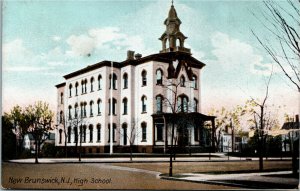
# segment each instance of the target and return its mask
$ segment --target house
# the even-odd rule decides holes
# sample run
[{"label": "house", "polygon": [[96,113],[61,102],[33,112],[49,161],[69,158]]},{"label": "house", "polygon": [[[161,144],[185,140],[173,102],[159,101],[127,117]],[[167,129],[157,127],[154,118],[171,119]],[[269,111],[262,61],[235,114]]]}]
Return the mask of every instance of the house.
[{"label": "house", "polygon": [[[23,144],[23,148],[31,151],[31,153],[35,153],[35,140],[32,134],[30,133],[29,133],[25,135],[24,138]],[[42,148],[45,143],[54,144],[55,144],[55,133],[51,133],[50,131],[50,133],[46,135],[47,134],[43,135],[43,139],[41,140],[44,140],[40,147],[41,150]]]},{"label": "house", "polygon": [[282,141],[282,151],[286,152],[291,151],[291,143],[297,141],[295,140],[299,140],[299,115],[296,115],[295,117],[295,121],[293,121],[285,122],[282,127],[281,130],[285,132],[286,133],[282,133],[281,137]]},{"label": "house", "polygon": [[[212,124],[212,131],[214,131],[214,116],[208,116],[201,113],[201,69],[206,65],[193,57],[190,50],[184,46],[187,38],[180,30],[181,21],[178,17],[174,5],[172,5],[164,22],[166,29],[159,39],[161,41],[162,47],[159,53],[146,56],[128,50],[126,60],[120,62],[108,61],[102,61],[73,72],[64,76],[65,82],[56,85],[57,91],[57,124],[55,146],[65,146],[65,140],[68,147],[76,148],[82,144],[83,152],[96,153],[120,151],[133,145],[138,152],[167,152],[168,147],[172,144],[183,147],[191,146],[196,147],[206,147],[210,145],[208,136],[214,136],[214,133],[208,134],[203,125],[206,120]],[[179,127],[179,122],[187,121],[191,123],[182,123]]]}]

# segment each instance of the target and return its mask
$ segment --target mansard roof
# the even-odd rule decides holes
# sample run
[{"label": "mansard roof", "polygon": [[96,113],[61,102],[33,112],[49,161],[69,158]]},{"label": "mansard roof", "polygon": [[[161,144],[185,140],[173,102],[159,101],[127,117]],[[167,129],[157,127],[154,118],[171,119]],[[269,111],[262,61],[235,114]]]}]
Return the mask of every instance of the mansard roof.
[{"label": "mansard roof", "polygon": [[[172,62],[177,60],[182,61],[182,60],[189,64],[190,67],[197,68],[201,69],[201,68],[205,66],[206,65],[202,62],[191,56],[191,54],[184,52],[177,51],[175,52],[170,52],[154,54],[137,59],[131,60],[127,60],[120,62],[113,62],[113,67],[117,68],[121,68],[129,65],[133,65],[133,66],[141,64],[152,61],[162,62],[164,63],[171,64]],[[84,68],[68,74],[63,77],[67,79],[86,73],[102,67],[106,66],[110,67],[112,61],[106,61],[108,60],[91,65],[90,65]]]}]

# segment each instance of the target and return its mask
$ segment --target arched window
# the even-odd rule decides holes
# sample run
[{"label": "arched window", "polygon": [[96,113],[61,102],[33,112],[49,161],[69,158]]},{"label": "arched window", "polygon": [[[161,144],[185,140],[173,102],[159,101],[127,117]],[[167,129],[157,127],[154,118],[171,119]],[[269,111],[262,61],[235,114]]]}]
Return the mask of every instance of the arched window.
[{"label": "arched window", "polygon": [[147,108],[146,107],[146,103],[147,97],[146,96],[142,96],[142,100],[141,98],[142,102],[142,113],[145,113]]},{"label": "arched window", "polygon": [[93,114],[93,106],[94,102],[92,101],[90,101],[90,115],[92,118]]},{"label": "arched window", "polygon": [[77,81],[75,84],[75,96],[78,96],[78,87],[79,85]]},{"label": "arched window", "polygon": [[180,86],[183,87],[185,86],[185,77],[182,75],[180,78]]},{"label": "arched window", "polygon": [[93,89],[93,87],[94,78],[93,76],[90,80],[91,88],[91,92],[95,91]]},{"label": "arched window", "polygon": [[82,101],[80,104],[80,117],[82,118],[84,115],[83,111],[84,109],[84,103]]},{"label": "arched window", "polygon": [[101,99],[98,99],[97,101],[98,115],[101,115],[101,106],[102,102]]},{"label": "arched window", "polygon": [[101,140],[101,125],[99,124],[97,124],[97,142],[100,142]]},{"label": "arched window", "polygon": [[59,132],[59,144],[63,143],[62,142],[62,129],[60,129]]},{"label": "arched window", "polygon": [[113,89],[116,90],[117,88],[117,77],[115,73],[113,73],[112,77],[110,74],[109,78],[110,82],[109,89],[111,89],[111,85]]},{"label": "arched window", "polygon": [[82,88],[81,87],[82,93],[83,95],[84,93],[84,80],[81,81],[81,86]]},{"label": "arched window", "polygon": [[146,122],[142,122],[141,124],[142,132],[142,142],[146,141],[147,139],[147,123]]},{"label": "arched window", "polygon": [[122,125],[123,135],[123,145],[127,145],[127,123],[123,123]]},{"label": "arched window", "polygon": [[[113,133],[112,131],[113,142],[117,142],[115,140],[115,137],[116,125],[117,124],[113,123]],[[108,124],[109,134],[108,133],[109,138],[108,136],[108,142],[110,142],[110,136],[111,128],[110,124]]]},{"label": "arched window", "polygon": [[87,115],[86,106],[87,108],[87,103],[85,101],[84,103],[84,117],[88,116]]},{"label": "arched window", "polygon": [[85,79],[84,82],[84,93],[87,93],[87,79]]},{"label": "arched window", "polygon": [[78,116],[78,103],[75,103],[74,109],[75,111],[74,110],[75,114],[74,112],[75,115],[74,115],[76,119]]},{"label": "arched window", "polygon": [[74,134],[75,136],[74,143],[77,143],[78,141],[78,128],[76,125],[74,128]]},{"label": "arched window", "polygon": [[123,115],[127,115],[128,111],[128,102],[127,98],[124,98],[122,102],[123,102]]},{"label": "arched window", "polygon": [[124,73],[123,78],[123,88],[126,89],[128,88],[128,74],[126,73]]},{"label": "arched window", "polygon": [[114,97],[113,100],[112,105],[111,103],[111,99],[109,99],[109,116],[112,112],[113,115],[116,115],[116,105],[117,101]]},{"label": "arched window", "polygon": [[161,69],[158,69],[156,72],[156,84],[158,85],[162,85],[163,83],[162,84],[163,80],[163,73]]},{"label": "arched window", "polygon": [[82,139],[82,142],[85,143],[86,141],[86,125],[83,125],[82,130],[81,128],[82,134],[81,132],[82,137],[81,135]]},{"label": "arched window", "polygon": [[98,77],[98,90],[101,90],[102,88],[102,76],[100,74]]},{"label": "arched window", "polygon": [[72,111],[72,107],[73,106],[69,105],[68,110],[69,110],[68,115],[69,113],[69,119],[73,118],[72,117],[71,113]]},{"label": "arched window", "polygon": [[70,84],[69,87],[69,97],[72,97],[72,84]]},{"label": "arched window", "polygon": [[192,88],[197,89],[197,76],[193,75],[192,80]]},{"label": "arched window", "polygon": [[159,94],[156,98],[156,101],[157,113],[163,112],[163,103],[162,105],[163,97],[160,95]]},{"label": "arched window", "polygon": [[180,95],[178,98],[178,111],[181,112],[188,112],[188,97],[185,95]]},{"label": "arched window", "polygon": [[60,103],[63,104],[63,92],[61,92],[60,97]]},{"label": "arched window", "polygon": [[59,122],[61,123],[65,122],[63,120],[63,111],[60,111],[59,118]]},{"label": "arched window", "polygon": [[91,123],[89,126],[89,142],[92,143],[93,141],[93,126]]},{"label": "arched window", "polygon": [[147,84],[147,72],[144,70],[143,69],[141,76],[142,74],[142,86],[146,86]]},{"label": "arched window", "polygon": [[195,98],[194,97],[193,104],[193,111],[196,112],[198,111],[198,100]]},{"label": "arched window", "polygon": [[71,127],[69,125],[67,134],[68,138],[67,136],[68,140],[68,143],[71,143]]}]

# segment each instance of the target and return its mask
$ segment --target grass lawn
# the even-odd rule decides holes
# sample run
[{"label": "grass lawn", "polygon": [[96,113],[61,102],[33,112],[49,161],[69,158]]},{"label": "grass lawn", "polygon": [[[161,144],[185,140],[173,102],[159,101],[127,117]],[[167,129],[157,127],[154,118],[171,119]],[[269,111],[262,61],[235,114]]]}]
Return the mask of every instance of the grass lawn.
[{"label": "grass lawn", "polygon": [[[212,173],[229,172],[234,172],[236,173],[240,171],[242,172],[249,171],[253,172],[258,171],[259,165],[258,161],[243,161],[239,162],[173,162],[173,173],[191,173],[191,172],[195,173],[199,172],[200,173],[209,173],[214,172]],[[169,173],[169,163],[116,163],[111,165],[120,166],[131,167],[141,169],[156,171],[163,173]],[[291,169],[292,165],[291,161],[264,161],[264,170],[284,170]]]}]

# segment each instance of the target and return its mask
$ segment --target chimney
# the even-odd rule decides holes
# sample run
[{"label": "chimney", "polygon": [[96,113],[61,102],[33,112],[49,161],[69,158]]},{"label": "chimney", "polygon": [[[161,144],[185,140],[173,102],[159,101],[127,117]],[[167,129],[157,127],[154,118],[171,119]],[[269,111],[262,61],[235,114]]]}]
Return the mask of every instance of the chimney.
[{"label": "chimney", "polygon": [[139,59],[142,58],[142,54],[137,53],[136,55],[135,53],[135,59]]},{"label": "chimney", "polygon": [[127,60],[134,60],[134,51],[128,50],[127,53]]},{"label": "chimney", "polygon": [[295,122],[299,123],[299,115],[295,115],[296,122],[295,120]]}]

